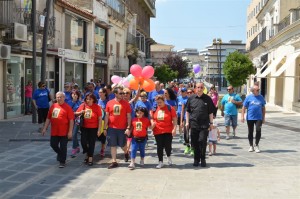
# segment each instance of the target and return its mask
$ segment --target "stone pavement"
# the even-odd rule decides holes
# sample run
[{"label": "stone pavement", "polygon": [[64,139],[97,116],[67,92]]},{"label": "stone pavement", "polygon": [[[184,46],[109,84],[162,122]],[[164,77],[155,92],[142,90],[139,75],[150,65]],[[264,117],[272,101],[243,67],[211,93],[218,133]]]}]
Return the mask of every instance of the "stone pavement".
[{"label": "stone pavement", "polygon": [[[299,123],[300,119],[300,114],[285,112],[276,107],[267,106],[267,122],[262,129],[262,138],[260,144],[261,153],[248,153],[247,125],[239,122],[236,139],[225,140],[223,118],[218,117],[221,131],[221,140],[217,147],[217,156],[207,156],[207,168],[192,167],[193,157],[183,154],[184,146],[178,142],[178,136],[174,137],[172,158],[174,164],[159,170],[155,169],[157,162],[156,148],[151,137],[146,153],[145,164],[143,168],[137,166],[136,170],[130,172],[127,167],[129,163],[125,163],[119,149],[120,167],[112,170],[107,169],[110,160],[108,154],[104,159],[100,159],[97,153],[94,158],[95,162],[94,167],[88,167],[81,162],[85,157],[81,154],[74,158],[68,158],[66,168],[60,170],[54,154],[49,145],[49,136],[42,137],[37,131],[37,125],[30,122],[31,118],[27,116],[12,120],[0,121],[0,198],[19,198],[23,199],[32,198],[61,198],[65,199],[74,198],[110,198],[114,199],[145,198],[153,199],[160,198],[270,198],[300,198],[300,139],[299,135],[300,131]],[[71,142],[69,142],[68,153],[71,149]],[[99,152],[99,142],[95,151]]]}]

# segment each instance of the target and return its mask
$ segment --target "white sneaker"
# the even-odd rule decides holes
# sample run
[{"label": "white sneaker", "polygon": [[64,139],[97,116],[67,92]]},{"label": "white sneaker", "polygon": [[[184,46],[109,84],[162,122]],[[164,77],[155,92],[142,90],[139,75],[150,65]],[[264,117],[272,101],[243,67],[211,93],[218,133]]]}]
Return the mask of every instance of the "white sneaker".
[{"label": "white sneaker", "polygon": [[235,137],[236,136],[236,132],[234,130],[233,132],[233,137]]},{"label": "white sneaker", "polygon": [[164,165],[163,166],[163,162],[159,161],[159,163],[156,167],[157,169],[161,169]]},{"label": "white sneaker", "polygon": [[140,160],[140,166],[144,166],[144,160]]},{"label": "white sneaker", "polygon": [[134,170],[135,169],[135,165],[136,164],[132,163],[127,167],[131,170]]},{"label": "white sneaker", "polygon": [[254,150],[253,146],[250,146],[249,150],[247,151],[249,152],[253,152]]},{"label": "white sneaker", "polygon": [[208,155],[211,156],[212,156],[212,152],[209,152]]},{"label": "white sneaker", "polygon": [[226,140],[229,140],[230,138],[228,134],[226,137]]},{"label": "white sneaker", "polygon": [[171,167],[172,163],[171,157],[167,157],[169,167],[170,165]]},{"label": "white sneaker", "polygon": [[254,148],[254,149],[256,153],[260,153],[259,146],[257,144]]}]

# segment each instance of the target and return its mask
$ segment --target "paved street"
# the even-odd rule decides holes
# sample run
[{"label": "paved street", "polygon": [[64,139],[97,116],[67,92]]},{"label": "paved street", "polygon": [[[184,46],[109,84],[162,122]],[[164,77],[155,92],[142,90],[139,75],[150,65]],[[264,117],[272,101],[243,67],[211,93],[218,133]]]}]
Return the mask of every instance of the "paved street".
[{"label": "paved street", "polygon": [[[135,171],[129,171],[123,159],[123,155],[119,155],[120,167],[116,169],[108,170],[109,156],[100,160],[98,153],[94,158],[96,163],[92,168],[81,163],[84,158],[82,154],[75,158],[68,158],[66,168],[59,169],[55,154],[49,146],[49,136],[42,137],[37,131],[37,125],[31,123],[31,116],[26,116],[12,120],[0,121],[0,199],[12,198],[14,199],[41,198],[103,198],[121,199],[138,198],[144,199],[169,198],[256,198],[290,198],[300,198],[300,139],[299,135],[300,131],[299,123],[300,119],[300,114],[285,112],[275,107],[267,106],[267,122],[262,129],[262,138],[260,144],[261,153],[248,153],[247,126],[240,123],[237,132],[237,138],[225,140],[224,126],[219,127],[222,131],[221,140],[217,147],[217,155],[207,157],[207,168],[196,168],[192,166],[193,161],[192,157],[183,154],[184,146],[178,142],[178,135],[173,141],[173,152],[172,156],[174,165],[159,170],[155,169],[157,163],[156,148],[151,137],[147,151],[144,168],[137,167]],[[218,117],[219,124],[223,126],[223,119]],[[99,142],[95,151],[99,152]],[[68,145],[70,153],[71,147],[71,141]]]}]

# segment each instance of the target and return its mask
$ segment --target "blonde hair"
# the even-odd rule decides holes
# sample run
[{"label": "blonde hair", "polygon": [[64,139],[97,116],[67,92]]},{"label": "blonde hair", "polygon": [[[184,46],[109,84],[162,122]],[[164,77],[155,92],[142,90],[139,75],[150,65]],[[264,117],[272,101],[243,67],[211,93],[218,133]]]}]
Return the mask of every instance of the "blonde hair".
[{"label": "blonde hair", "polygon": [[141,92],[140,96],[146,96],[147,98],[147,94],[144,90],[143,92]]}]

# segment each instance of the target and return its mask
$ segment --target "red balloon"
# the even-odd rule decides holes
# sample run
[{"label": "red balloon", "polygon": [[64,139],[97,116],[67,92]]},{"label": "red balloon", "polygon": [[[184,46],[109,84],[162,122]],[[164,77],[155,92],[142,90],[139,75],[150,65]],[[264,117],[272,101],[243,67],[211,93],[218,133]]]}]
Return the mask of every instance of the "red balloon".
[{"label": "red balloon", "polygon": [[152,77],[154,74],[154,68],[153,67],[148,65],[149,66],[145,66],[142,70],[142,74],[141,74],[143,78],[147,79]]},{"label": "red balloon", "polygon": [[142,73],[142,67],[140,65],[136,64],[135,64],[131,66],[130,69],[131,74],[136,77],[140,77]]},{"label": "red balloon", "polygon": [[139,78],[134,78],[130,80],[129,83],[129,88],[131,89],[138,90],[139,86]]},{"label": "red balloon", "polygon": [[142,85],[142,87],[146,92],[150,92],[154,90],[155,88],[155,84],[153,80],[149,79],[145,79]]}]

